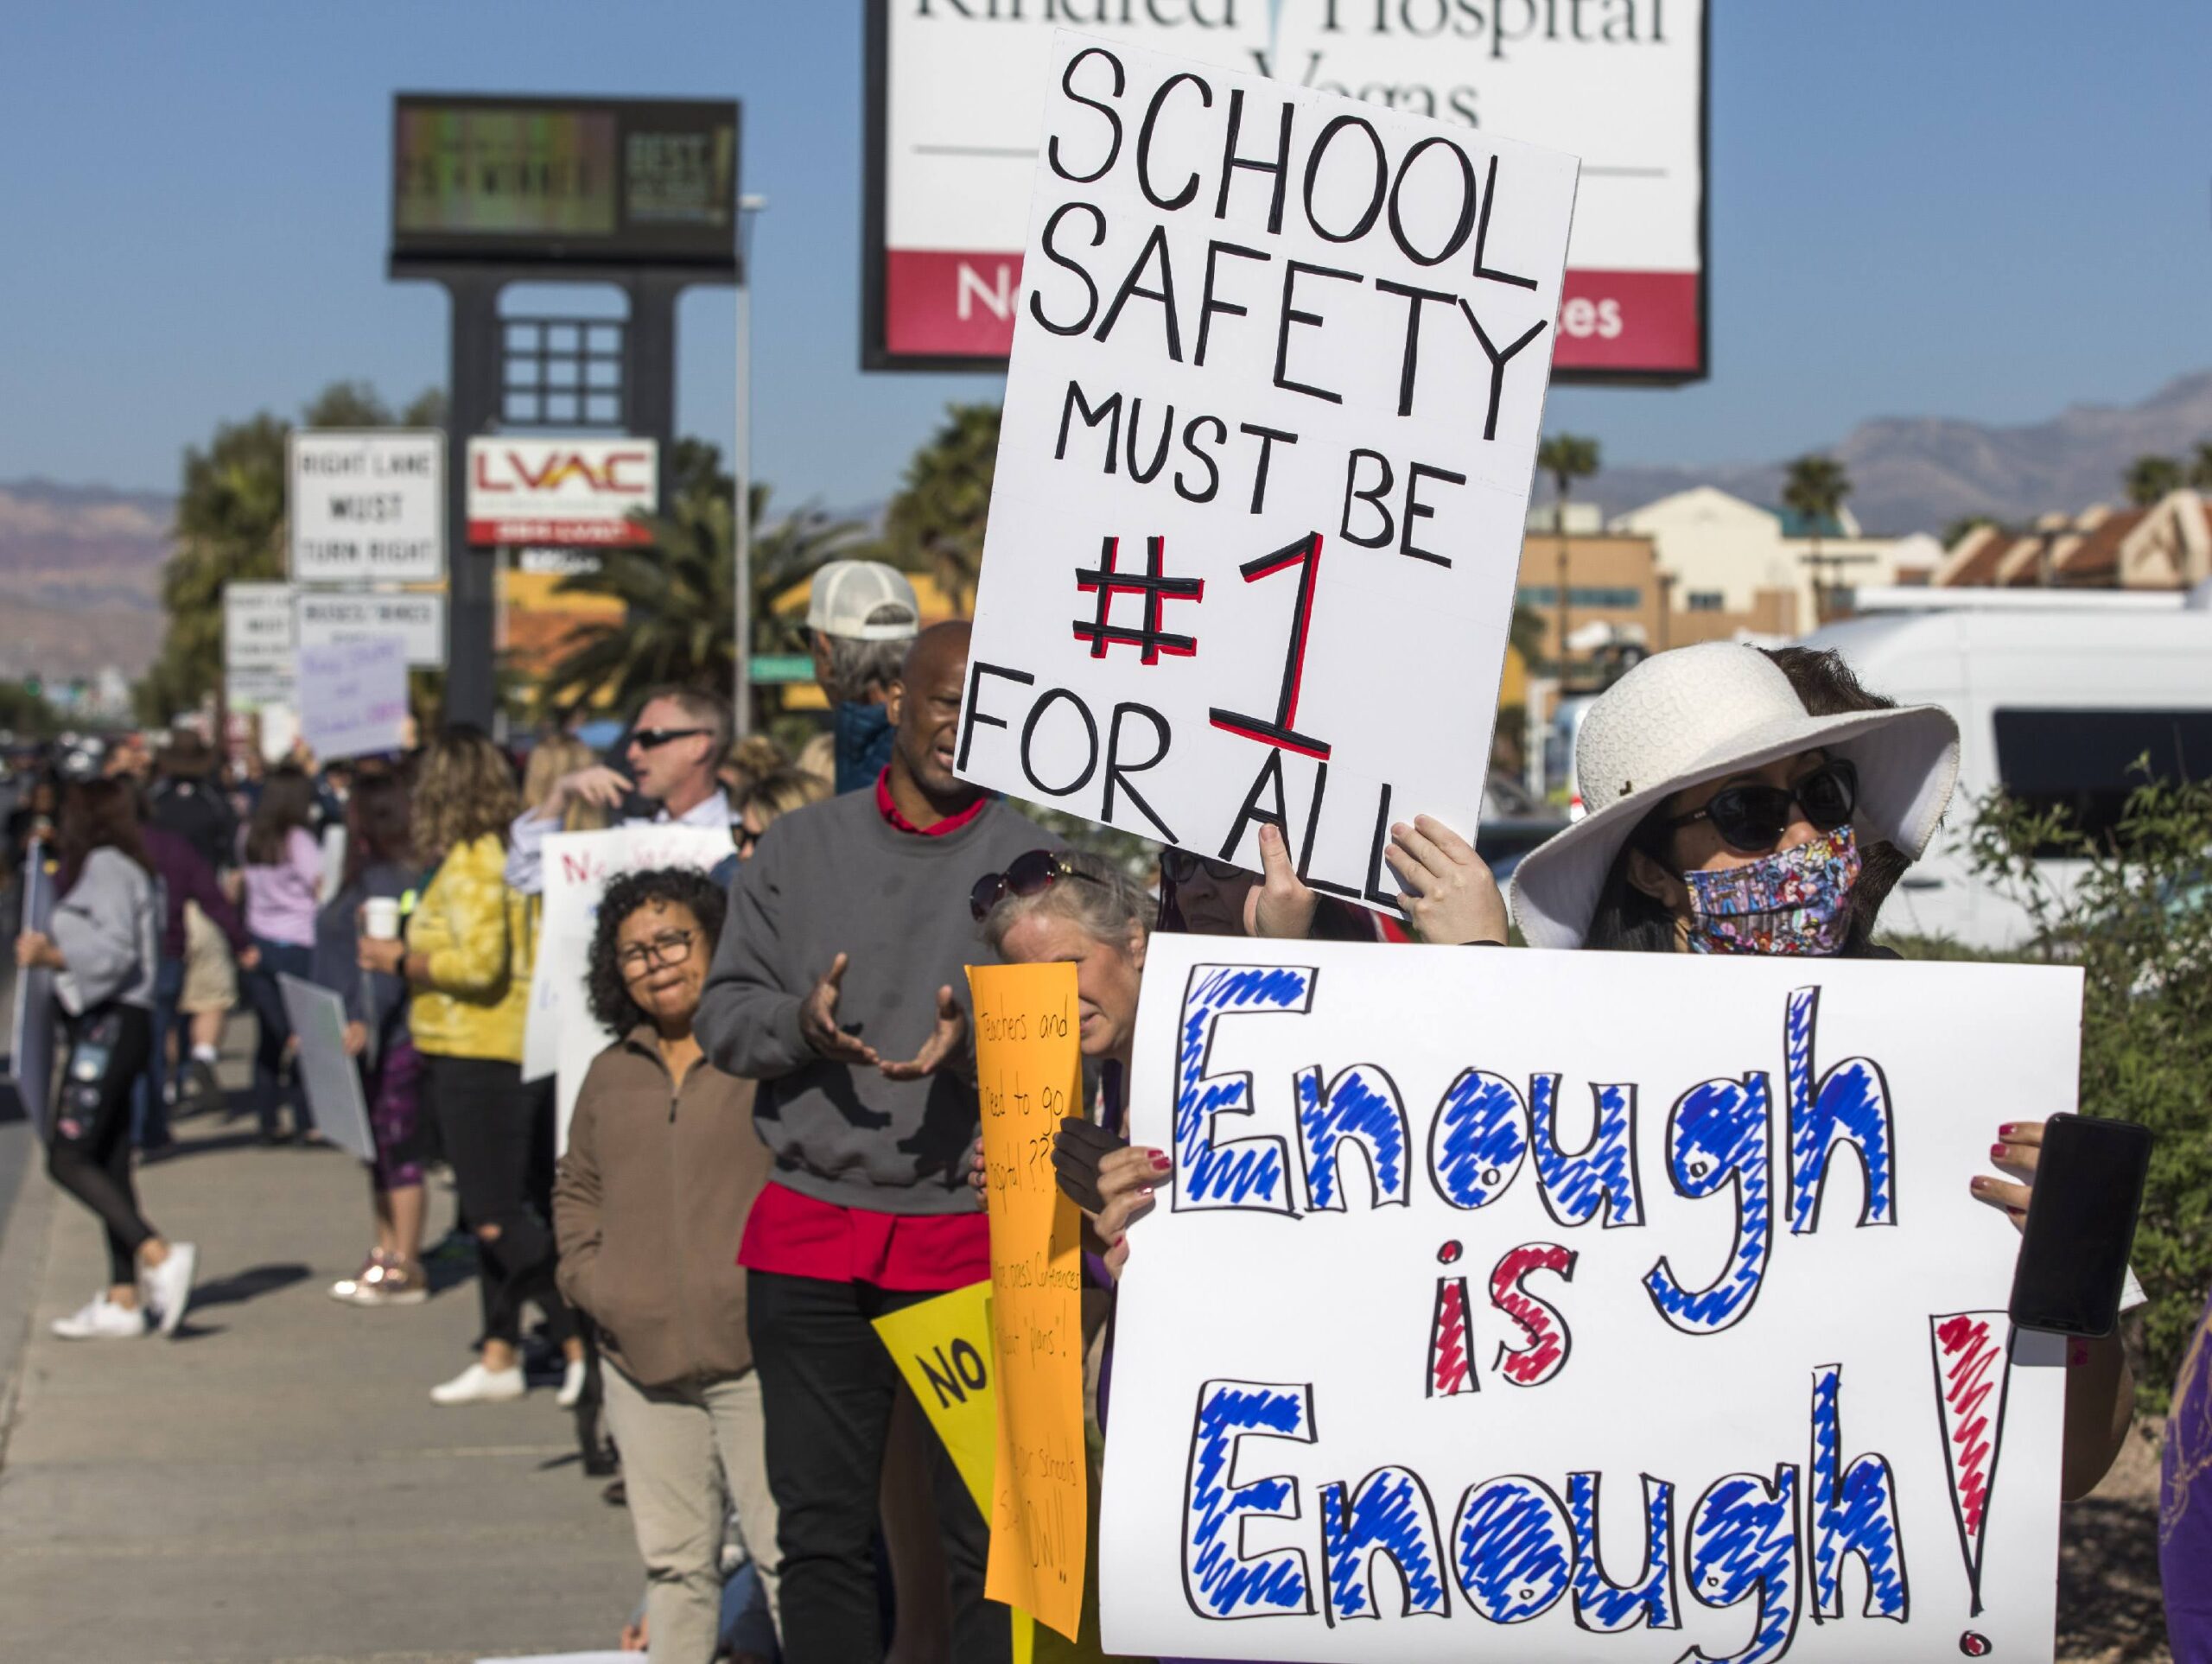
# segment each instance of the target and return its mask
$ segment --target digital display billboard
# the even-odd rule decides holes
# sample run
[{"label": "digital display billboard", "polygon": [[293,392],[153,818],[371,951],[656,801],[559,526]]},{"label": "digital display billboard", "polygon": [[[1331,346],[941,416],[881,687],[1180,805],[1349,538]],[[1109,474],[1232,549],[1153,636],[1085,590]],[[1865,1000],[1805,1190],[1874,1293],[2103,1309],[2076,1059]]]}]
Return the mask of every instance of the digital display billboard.
[{"label": "digital display billboard", "polygon": [[486,97],[402,93],[395,99],[391,259],[394,265],[476,261],[613,265],[665,264],[734,270],[740,109],[734,101]]}]

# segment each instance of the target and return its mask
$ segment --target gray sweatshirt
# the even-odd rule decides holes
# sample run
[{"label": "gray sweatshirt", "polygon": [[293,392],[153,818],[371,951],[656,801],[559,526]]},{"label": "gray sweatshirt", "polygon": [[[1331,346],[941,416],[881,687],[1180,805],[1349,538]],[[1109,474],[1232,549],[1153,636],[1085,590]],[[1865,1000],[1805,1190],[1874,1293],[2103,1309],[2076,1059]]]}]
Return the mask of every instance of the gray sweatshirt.
[{"label": "gray sweatshirt", "polygon": [[728,917],[694,1026],[708,1055],[724,1072],[760,1082],[754,1122],[776,1159],[773,1179],[800,1193],[841,1205],[898,1214],[947,1214],[976,1210],[963,1163],[979,1121],[973,1084],[948,1070],[908,1083],[820,1057],[800,1034],[799,1007],[842,950],[849,956],[836,1018],[889,1061],[915,1057],[935,1027],[937,990],[949,984],[963,1009],[969,1006],[964,966],[990,961],[970,914],[969,895],[977,879],[1057,840],[1001,802],[988,802],[974,821],[941,837],[899,831],[885,822],[870,791],[858,791],[782,816],[738,871]]},{"label": "gray sweatshirt", "polygon": [[158,937],[162,910],[157,882],[133,861],[111,848],[92,850],[70,890],[55,903],[50,932],[67,967],[55,979],[55,992],[65,1010],[73,1018],[112,1000],[146,1010],[152,1007],[158,956]]}]

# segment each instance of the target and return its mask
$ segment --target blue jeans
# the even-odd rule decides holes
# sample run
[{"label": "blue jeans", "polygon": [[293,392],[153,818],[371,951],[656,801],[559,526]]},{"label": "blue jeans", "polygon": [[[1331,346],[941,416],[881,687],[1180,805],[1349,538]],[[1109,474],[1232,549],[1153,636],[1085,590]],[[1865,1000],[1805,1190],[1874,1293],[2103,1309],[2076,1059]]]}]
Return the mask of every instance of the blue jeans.
[{"label": "blue jeans", "polygon": [[[168,1115],[168,1090],[172,1079],[168,1055],[168,1038],[177,1027],[178,1007],[186,973],[183,961],[163,959],[158,962],[152,1013],[151,1051],[148,1064],[132,1091],[132,1143],[140,1149],[159,1149],[173,1140]],[[181,1050],[189,1057],[188,1040]]]},{"label": "blue jeans", "polygon": [[[247,994],[256,1015],[258,1032],[254,1066],[254,1101],[261,1130],[265,1135],[276,1133],[284,1095],[279,1073],[290,1031],[277,978],[283,973],[306,980],[313,969],[312,949],[256,937],[253,942],[260,955],[257,967],[246,974]],[[296,1085],[291,1095],[293,1122],[299,1132],[311,1131],[314,1122],[304,1094]]]}]

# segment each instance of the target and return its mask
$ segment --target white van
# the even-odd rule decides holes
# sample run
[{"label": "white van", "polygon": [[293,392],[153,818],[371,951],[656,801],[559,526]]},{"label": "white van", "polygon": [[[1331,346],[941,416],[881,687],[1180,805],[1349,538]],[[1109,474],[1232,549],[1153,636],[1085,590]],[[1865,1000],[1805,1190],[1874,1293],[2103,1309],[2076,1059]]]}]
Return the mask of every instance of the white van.
[{"label": "white van", "polygon": [[[2138,778],[2130,766],[2145,753],[2164,778],[2212,778],[2212,583],[2183,596],[2176,593],[1910,588],[1860,590],[1858,616],[1815,631],[1803,645],[1838,650],[1868,689],[1904,703],[1938,703],[1955,714],[1962,734],[1961,779],[1943,829],[1883,909],[1885,929],[1943,937],[1995,950],[2019,945],[2031,928],[2020,905],[1974,877],[1964,845],[1975,803],[1997,785],[2035,805],[2063,804],[2089,831],[2110,828]],[[2044,863],[2045,876],[2063,887],[2079,864],[2054,859]]]}]

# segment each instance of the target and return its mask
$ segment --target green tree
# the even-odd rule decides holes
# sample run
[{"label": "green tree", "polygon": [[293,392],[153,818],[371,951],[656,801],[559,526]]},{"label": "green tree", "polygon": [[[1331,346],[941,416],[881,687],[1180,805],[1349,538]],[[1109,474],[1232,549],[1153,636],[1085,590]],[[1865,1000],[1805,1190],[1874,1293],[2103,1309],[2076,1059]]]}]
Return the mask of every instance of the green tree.
[{"label": "green tree", "polygon": [[[140,720],[156,725],[196,707],[219,686],[223,672],[223,589],[231,582],[282,581],[286,570],[286,441],[292,424],[265,411],[241,422],[219,423],[207,448],[188,448],[174,530],[175,551],[163,569],[162,598],[168,623],[160,654],[133,693]],[[436,390],[424,392],[396,416],[365,384],[340,382],[327,387],[302,410],[302,425],[312,429],[435,425],[443,418],[444,396]]]},{"label": "green tree", "polygon": [[2212,490],[2212,441],[2201,441],[2196,444],[2187,471],[2187,483],[2191,488],[2201,491]]},{"label": "green tree", "polygon": [[2147,508],[2184,484],[2183,467],[2173,458],[2146,454],[2135,459],[2122,473],[2123,484],[2131,504]]},{"label": "green tree", "polygon": [[[1978,873],[2024,905],[2033,924],[2031,956],[2080,967],[2084,977],[2080,1087],[2081,1112],[2145,1124],[2156,1139],[2132,1261],[2151,1300],[2143,1315],[2137,1375],[2140,1408],[2160,1413],[2212,1281],[2212,781],[2145,780],[2131,796],[2111,838],[2085,836],[2063,810],[2039,810],[1995,793],[1980,803],[1968,843]],[[2051,882],[2049,858],[2057,855],[2078,875],[2062,886]]]},{"label": "green tree", "polygon": [[[715,447],[696,440],[679,440],[672,454],[672,511],[667,518],[646,518],[652,544],[607,550],[599,571],[565,578],[556,593],[611,596],[625,604],[624,620],[587,621],[570,632],[569,650],[546,678],[545,700],[557,708],[573,710],[603,693],[625,704],[652,686],[673,682],[727,690],[734,683],[735,485]],[[750,492],[753,651],[781,646],[769,607],[773,598],[829,560],[866,553],[864,527],[808,509],[771,524],[767,518],[770,487],[756,482]]]},{"label": "green tree", "polygon": [[957,615],[967,613],[979,575],[1001,422],[1001,408],[986,404],[949,405],[945,422],[909,461],[900,490],[893,499],[887,512],[886,541],[893,561],[906,569],[930,573]]},{"label": "green tree", "polygon": [[1570,575],[1566,530],[1567,511],[1574,481],[1596,476],[1602,464],[1597,439],[1560,433],[1541,441],[1537,456],[1538,468],[1549,475],[1555,489],[1555,531],[1558,538],[1557,622],[1559,666],[1564,669],[1568,651]]},{"label": "green tree", "polygon": [[1813,572],[1816,624],[1830,617],[1836,587],[1829,560],[1821,550],[1824,528],[1836,519],[1853,486],[1842,465],[1828,456],[1811,453],[1787,463],[1782,499],[1784,505],[1805,518],[1811,547],[1805,561]]}]

